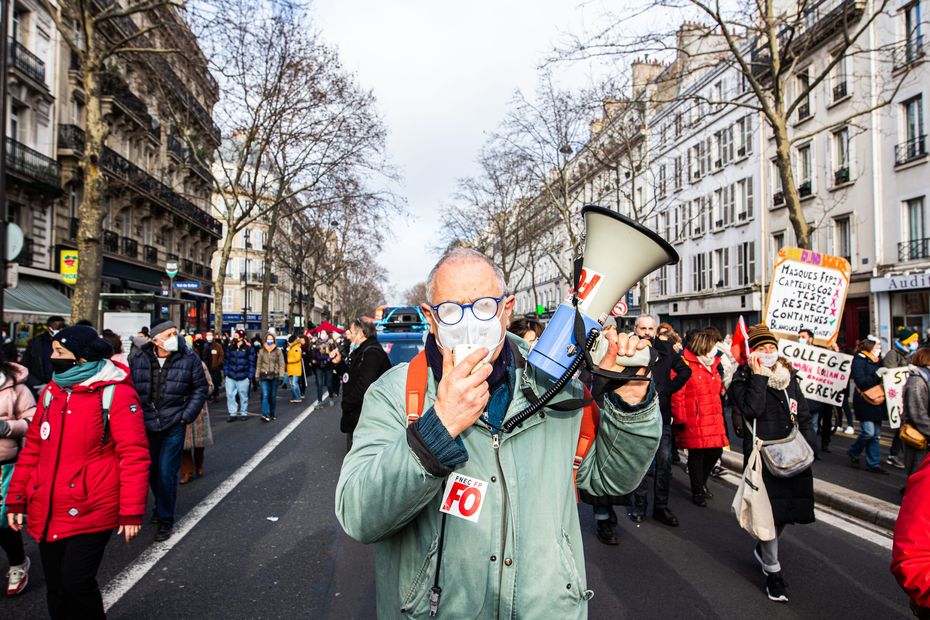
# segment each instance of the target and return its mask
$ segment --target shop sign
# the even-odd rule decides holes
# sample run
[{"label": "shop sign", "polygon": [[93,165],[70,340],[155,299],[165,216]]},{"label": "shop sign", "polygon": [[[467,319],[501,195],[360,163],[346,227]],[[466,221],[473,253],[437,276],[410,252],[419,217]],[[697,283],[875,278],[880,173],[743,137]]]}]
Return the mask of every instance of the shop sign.
[{"label": "shop sign", "polygon": [[872,292],[892,292],[904,290],[923,289],[930,288],[930,275],[923,273],[916,274],[875,278],[871,279],[870,286]]},{"label": "shop sign", "polygon": [[765,321],[771,331],[780,336],[796,336],[801,329],[809,329],[814,332],[815,344],[826,345],[833,344],[836,340],[842,325],[841,320],[849,286],[851,267],[847,259],[786,246],[779,251],[775,263],[766,306]]},{"label": "shop sign", "polygon": [[62,249],[60,253],[60,268],[61,278],[64,283],[70,285],[76,285],[78,268],[78,251],[70,249]]},{"label": "shop sign", "polygon": [[779,353],[790,361],[797,371],[801,389],[807,399],[841,407],[850,379],[853,356],[834,351],[821,347],[806,345],[791,340],[781,339],[778,344]]}]

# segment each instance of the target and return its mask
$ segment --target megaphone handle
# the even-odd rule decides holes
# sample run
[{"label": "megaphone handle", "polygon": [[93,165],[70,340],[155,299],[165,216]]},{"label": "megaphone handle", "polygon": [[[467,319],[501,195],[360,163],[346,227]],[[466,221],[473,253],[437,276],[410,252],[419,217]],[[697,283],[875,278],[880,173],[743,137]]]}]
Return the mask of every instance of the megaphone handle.
[{"label": "megaphone handle", "polygon": [[[651,347],[647,347],[639,350],[632,356],[617,356],[614,364],[624,367],[635,367],[650,366],[654,360],[655,350]],[[600,337],[596,342],[590,353],[592,360],[595,365],[599,365],[607,353],[609,346],[609,342],[604,337]]]}]

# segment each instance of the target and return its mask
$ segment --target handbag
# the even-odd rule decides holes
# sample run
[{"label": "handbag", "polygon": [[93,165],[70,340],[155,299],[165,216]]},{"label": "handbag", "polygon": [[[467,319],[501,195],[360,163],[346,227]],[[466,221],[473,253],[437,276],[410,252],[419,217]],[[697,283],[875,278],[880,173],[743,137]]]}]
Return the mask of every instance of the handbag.
[{"label": "handbag", "polygon": [[885,401],[885,394],[883,386],[880,384],[866,390],[862,390],[857,387],[856,389],[865,401],[867,403],[873,405],[882,405]]},{"label": "handbag", "polygon": [[918,430],[915,426],[908,422],[904,422],[899,431],[899,437],[904,444],[912,448],[923,451],[928,449],[928,444],[927,437]]},{"label": "handbag", "polygon": [[[789,478],[807,469],[814,462],[814,454],[812,448],[799,432],[799,428],[794,413],[789,412],[794,427],[786,438],[775,440],[763,441],[761,449],[762,458],[769,472],[774,476],[782,478]],[[790,400],[785,390],[786,400]]]},{"label": "handbag", "polygon": [[277,373],[268,371],[260,373],[260,379],[263,380],[270,380],[274,379],[278,377]]},{"label": "handbag", "polygon": [[753,424],[754,446],[742,475],[741,480],[731,507],[737,518],[740,527],[749,533],[755,540],[766,541],[774,540],[777,535],[771,504],[763,479],[762,469],[763,465],[760,454],[762,441],[755,437],[755,423]]}]

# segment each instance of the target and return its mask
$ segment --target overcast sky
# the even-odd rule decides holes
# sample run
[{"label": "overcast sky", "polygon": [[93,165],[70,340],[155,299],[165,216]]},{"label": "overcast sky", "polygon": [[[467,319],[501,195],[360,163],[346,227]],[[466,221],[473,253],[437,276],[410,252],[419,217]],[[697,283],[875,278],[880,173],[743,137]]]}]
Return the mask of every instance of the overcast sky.
[{"label": "overcast sky", "polygon": [[389,302],[399,302],[402,291],[424,278],[437,257],[431,250],[437,243],[440,210],[454,192],[456,179],[475,172],[475,159],[488,134],[497,128],[516,89],[533,92],[539,64],[567,32],[581,32],[583,17],[576,0],[475,0],[468,2],[436,0],[314,0],[313,11],[318,28],[329,43],[337,47],[345,67],[356,74],[362,87],[373,89],[389,132],[388,150],[404,177],[398,191],[407,201],[410,220],[376,224],[390,227],[393,232],[382,255],[394,294]]}]

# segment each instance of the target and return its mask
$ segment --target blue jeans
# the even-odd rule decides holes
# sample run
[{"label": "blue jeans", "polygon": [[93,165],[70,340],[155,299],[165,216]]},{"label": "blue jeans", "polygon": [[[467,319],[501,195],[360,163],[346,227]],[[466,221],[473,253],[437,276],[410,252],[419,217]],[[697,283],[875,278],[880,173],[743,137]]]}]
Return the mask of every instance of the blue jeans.
[{"label": "blue jeans", "polygon": [[226,377],[225,384],[227,403],[227,408],[229,416],[235,416],[237,412],[236,396],[239,395],[238,414],[243,417],[247,417],[247,409],[250,383],[249,378],[238,380]]},{"label": "blue jeans", "polygon": [[179,471],[185,435],[185,429],[183,424],[179,423],[165,431],[147,432],[151,459],[150,474],[150,484],[155,500],[155,511],[159,524],[172,527],[174,523]]},{"label": "blue jeans", "polygon": [[323,402],[324,387],[329,394],[332,394],[333,390],[332,382],[334,375],[332,369],[324,369],[317,367],[314,369],[317,392],[317,399],[319,403]]},{"label": "blue jeans", "polygon": [[860,454],[865,450],[867,467],[877,468],[881,465],[880,454],[880,436],[881,422],[860,421],[861,432],[855,443],[850,447],[848,452],[851,457],[858,459]]},{"label": "blue jeans", "polygon": [[277,392],[279,380],[278,378],[268,380],[264,379],[260,380],[260,384],[262,400],[262,416],[275,417]]},{"label": "blue jeans", "polygon": [[300,375],[290,375],[288,379],[292,393],[293,400],[302,400],[303,396],[300,389]]}]

